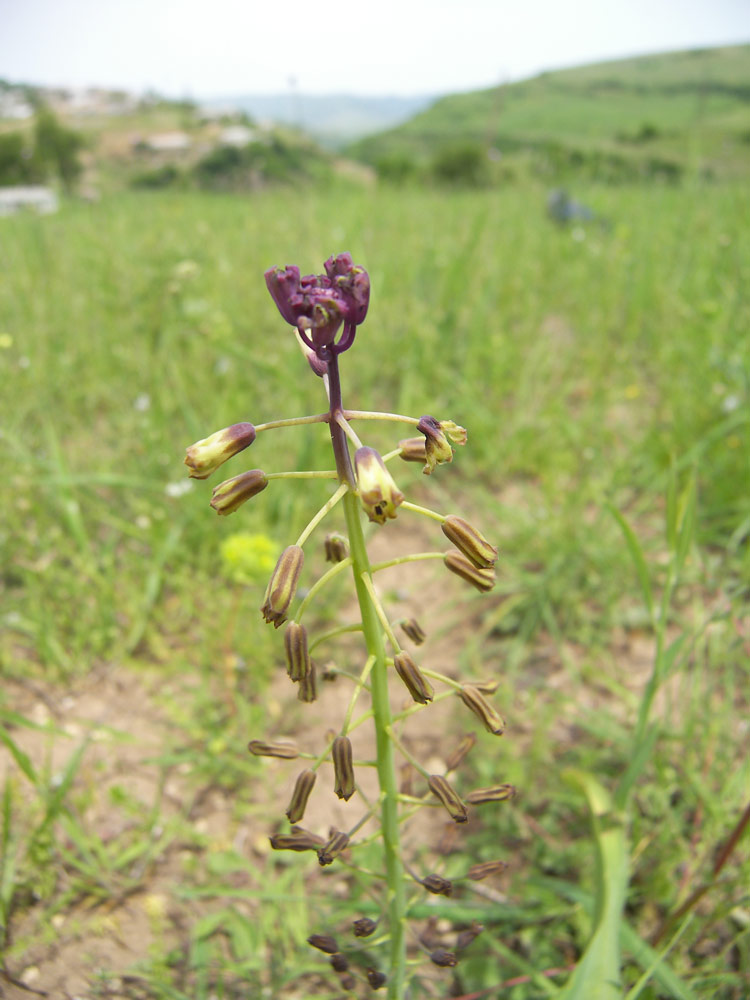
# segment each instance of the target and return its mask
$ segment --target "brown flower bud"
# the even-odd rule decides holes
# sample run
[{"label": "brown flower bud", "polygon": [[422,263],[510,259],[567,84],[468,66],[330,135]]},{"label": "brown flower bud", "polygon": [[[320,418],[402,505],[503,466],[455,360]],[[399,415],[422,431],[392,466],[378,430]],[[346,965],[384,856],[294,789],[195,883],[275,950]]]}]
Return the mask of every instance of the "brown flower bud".
[{"label": "brown flower bud", "polygon": [[385,974],[372,968],[367,968],[366,975],[369,986],[374,989],[379,989],[386,984],[387,978]]},{"label": "brown flower bud", "polygon": [[283,550],[274,570],[265,593],[264,601],[261,611],[266,622],[271,623],[277,628],[286,620],[286,613],[295,595],[304,560],[304,554],[302,548],[296,545],[292,545]]},{"label": "brown flower bud", "polygon": [[345,850],[349,843],[349,835],[332,827],[329,838],[323,847],[318,850],[318,858],[320,866],[326,866],[332,864],[336,857]]},{"label": "brown flower bud", "polygon": [[326,536],[324,544],[325,546],[325,558],[327,562],[337,563],[341,562],[348,557],[349,551],[348,540],[341,533],[331,533]]},{"label": "brown flower bud", "polygon": [[439,895],[451,896],[453,889],[452,882],[436,874],[430,874],[421,880],[421,884],[431,893]]},{"label": "brown flower bud", "polygon": [[281,741],[275,742],[267,742],[260,740],[251,740],[248,744],[248,749],[253,755],[274,757],[286,759],[296,759],[299,755],[299,751],[296,745],[292,742]]},{"label": "brown flower bud", "polygon": [[338,945],[335,938],[331,935],[313,934],[308,937],[307,942],[315,948],[322,951],[327,954],[334,954],[338,952]]},{"label": "brown flower bud", "polygon": [[286,813],[288,818],[291,823],[297,823],[303,816],[309,796],[315,784],[316,778],[316,773],[310,769],[300,772],[297,778],[290,803]]},{"label": "brown flower bud", "polygon": [[349,974],[345,974],[340,977],[339,982],[342,989],[349,991],[355,991],[357,983],[355,978]]},{"label": "brown flower bud", "polygon": [[462,950],[472,943],[475,938],[481,934],[484,929],[484,925],[474,922],[470,927],[459,933],[456,942],[456,950]]},{"label": "brown flower bud", "polygon": [[290,834],[276,834],[270,838],[271,847],[275,850],[289,850],[299,852],[310,850],[317,850],[322,846],[324,842],[322,838],[303,829],[297,826],[293,826]]},{"label": "brown flower bud", "polygon": [[377,927],[377,922],[367,917],[357,918],[353,923],[353,932],[356,937],[368,937],[373,934]]},{"label": "brown flower bud", "polygon": [[468,818],[466,807],[453,789],[444,777],[439,775],[431,775],[428,780],[429,787],[432,792],[440,801],[449,813],[456,823],[461,823],[466,822]]},{"label": "brown flower bud", "polygon": [[308,638],[305,626],[294,621],[289,621],[285,629],[284,638],[288,674],[292,681],[298,682],[304,679],[311,670],[311,663],[308,648]]},{"label": "brown flower bud", "polygon": [[394,667],[407,688],[414,701],[420,704],[426,704],[432,701],[434,694],[433,688],[414,662],[409,654],[403,651],[394,656]]},{"label": "brown flower bud", "polygon": [[514,797],[516,793],[516,787],[510,784],[501,784],[501,785],[473,790],[466,797],[466,801],[472,804],[480,804],[494,802],[500,802],[508,800]]},{"label": "brown flower bud", "polygon": [[417,645],[421,645],[426,640],[426,635],[416,619],[412,618],[401,622],[401,627],[407,637]]},{"label": "brown flower bud", "polygon": [[458,961],[454,953],[442,948],[438,948],[431,952],[429,956],[431,961],[436,965],[440,967],[454,967],[457,965]]},{"label": "brown flower bud", "polygon": [[226,461],[253,443],[257,434],[254,427],[251,423],[239,423],[216,432],[192,445],[186,450],[185,463],[188,467],[190,478],[206,479]]},{"label": "brown flower bud", "polygon": [[332,968],[338,973],[346,973],[349,969],[349,963],[347,959],[343,954],[336,953],[331,956],[330,961]]},{"label": "brown flower bud", "polygon": [[303,702],[310,703],[314,702],[317,697],[317,682],[316,684],[317,670],[314,661],[310,661],[310,668],[308,673],[300,680],[298,690],[298,699]]},{"label": "brown flower bud", "polygon": [[421,417],[416,428],[425,435],[425,443],[426,463],[423,470],[423,474],[430,475],[437,465],[452,462],[453,456],[452,449],[439,422],[434,417],[428,415]]},{"label": "brown flower bud", "polygon": [[455,515],[448,515],[442,523],[442,530],[445,536],[479,569],[492,567],[497,559],[498,550],[487,541],[481,533],[464,519]]},{"label": "brown flower bud", "polygon": [[259,469],[253,469],[225,481],[214,487],[210,504],[217,514],[225,516],[234,512],[244,503],[264,490],[269,483],[265,473]]},{"label": "brown flower bud", "polygon": [[399,447],[400,451],[399,456],[403,461],[424,463],[426,459],[426,454],[425,439],[422,437],[415,437],[399,441]]},{"label": "brown flower bud", "polygon": [[446,763],[446,771],[449,772],[458,768],[476,743],[476,736],[473,732],[464,735],[458,745],[449,756]]},{"label": "brown flower bud", "polygon": [[404,496],[395,483],[378,452],[369,447],[360,447],[354,455],[357,482],[360,500],[370,520],[382,525],[390,518],[395,520],[397,507],[403,502]]},{"label": "brown flower bud", "polygon": [[334,768],[335,784],[334,791],[339,798],[347,801],[355,792],[355,782],[352,759],[352,747],[349,738],[345,736],[337,736],[333,743],[332,750],[332,759]]},{"label": "brown flower bud", "polygon": [[505,723],[494,709],[475,686],[467,684],[462,686],[459,695],[466,706],[480,719],[487,731],[496,735],[503,735],[505,728]]},{"label": "brown flower bud", "polygon": [[475,881],[479,881],[493,874],[499,874],[507,870],[508,864],[503,861],[497,860],[473,865],[468,871],[466,877],[471,880]]},{"label": "brown flower bud", "polygon": [[444,557],[444,562],[447,568],[481,592],[488,592],[494,587],[495,579],[495,573],[494,568],[477,568],[472,561],[463,554],[452,549]]}]

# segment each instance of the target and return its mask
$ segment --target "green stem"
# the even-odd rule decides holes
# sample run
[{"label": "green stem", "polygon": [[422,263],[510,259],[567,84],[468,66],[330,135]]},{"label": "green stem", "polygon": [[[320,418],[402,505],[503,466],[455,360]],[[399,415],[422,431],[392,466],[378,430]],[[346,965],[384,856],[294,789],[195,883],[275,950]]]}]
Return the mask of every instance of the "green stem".
[{"label": "green stem", "polygon": [[377,752],[377,767],[380,790],[382,831],[387,885],[386,900],[390,937],[390,969],[388,979],[388,1000],[404,1000],[406,965],[406,944],[405,937],[406,897],[403,866],[401,856],[398,808],[398,785],[396,775],[393,744],[388,732],[392,722],[389,697],[385,651],[381,625],[365,581],[370,578],[370,565],[361,524],[358,498],[350,490],[343,500],[351,553],[353,574],[361,615],[368,656],[374,658],[370,679]]}]

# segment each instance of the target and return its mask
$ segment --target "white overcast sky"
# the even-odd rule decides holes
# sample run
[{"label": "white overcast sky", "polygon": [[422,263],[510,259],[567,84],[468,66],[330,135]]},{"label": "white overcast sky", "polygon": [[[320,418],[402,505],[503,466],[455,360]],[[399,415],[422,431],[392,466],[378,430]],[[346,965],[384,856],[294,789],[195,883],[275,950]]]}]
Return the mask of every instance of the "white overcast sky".
[{"label": "white overcast sky", "polygon": [[139,91],[152,88],[166,95],[197,98],[246,93],[280,93],[295,85],[301,92],[417,95],[474,89],[560,67],[649,52],[750,41],[750,0],[521,0],[329,0],[317,4],[308,0],[41,0],[0,0],[0,76],[14,81],[70,86],[101,85]]}]

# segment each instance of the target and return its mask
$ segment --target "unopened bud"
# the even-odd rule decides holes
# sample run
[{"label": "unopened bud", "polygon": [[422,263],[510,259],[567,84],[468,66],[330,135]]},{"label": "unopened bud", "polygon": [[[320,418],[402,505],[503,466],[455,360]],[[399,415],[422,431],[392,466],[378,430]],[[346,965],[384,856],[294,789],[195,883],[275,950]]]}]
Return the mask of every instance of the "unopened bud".
[{"label": "unopened bud", "polygon": [[510,784],[502,784],[496,786],[485,788],[476,789],[468,793],[466,797],[466,801],[472,804],[479,804],[505,801],[513,798],[516,794],[516,787]]},{"label": "unopened bud", "polygon": [[378,989],[385,985],[387,981],[387,978],[385,974],[372,968],[366,968],[366,976],[369,986],[374,989]]},{"label": "unopened bud", "polygon": [[493,874],[499,874],[507,870],[508,864],[503,861],[497,860],[473,865],[468,871],[466,877],[471,880],[475,881],[479,881]]},{"label": "unopened bud", "polygon": [[461,823],[466,822],[468,818],[466,807],[453,789],[444,777],[439,775],[431,775],[428,780],[429,787],[432,792],[440,801],[449,813],[456,823]]},{"label": "unopened bud", "polygon": [[332,750],[332,759],[334,768],[335,784],[334,791],[339,798],[347,801],[355,792],[355,783],[352,759],[352,747],[349,738],[345,736],[337,736],[333,743]]},{"label": "unopened bud", "polygon": [[188,466],[190,478],[206,479],[226,461],[252,444],[256,436],[255,427],[250,423],[238,423],[214,433],[187,448],[184,462]]},{"label": "unopened bud", "polygon": [[491,545],[481,533],[464,519],[455,515],[448,515],[442,523],[442,530],[445,536],[479,569],[491,568],[497,560],[498,551],[496,547]]},{"label": "unopened bud", "polygon": [[327,562],[337,563],[341,562],[348,557],[349,553],[348,539],[340,533],[331,533],[326,536],[324,544],[325,546],[325,558]]},{"label": "unopened bud", "polygon": [[356,979],[351,974],[346,974],[340,977],[339,982],[342,989],[349,991],[353,991],[356,989],[357,983]]},{"label": "unopened bud", "polygon": [[484,929],[484,925],[474,922],[470,927],[459,933],[456,942],[456,951],[461,950],[469,946]]},{"label": "unopened bud", "polygon": [[261,611],[266,622],[271,623],[277,628],[285,621],[288,608],[295,595],[304,560],[304,554],[302,548],[296,545],[291,545],[284,549],[273,572],[266,591]]},{"label": "unopened bud", "polygon": [[291,823],[296,823],[303,818],[308,799],[316,780],[316,773],[310,769],[300,772],[297,778],[290,803],[286,813],[288,818]]},{"label": "unopened bud", "polygon": [[331,935],[313,934],[308,937],[307,942],[315,948],[322,951],[327,954],[336,954],[339,950],[338,945],[335,938]]},{"label": "unopened bud", "polygon": [[317,700],[317,669],[314,661],[310,661],[310,668],[307,674],[300,680],[298,688],[298,700],[307,703],[311,703]]},{"label": "unopened bud", "polygon": [[330,962],[333,969],[338,973],[345,973],[349,971],[349,963],[347,959],[343,954],[336,953],[331,955]]},{"label": "unopened bud", "polygon": [[248,749],[253,755],[260,756],[266,756],[287,759],[296,759],[299,755],[299,751],[297,747],[294,743],[281,741],[275,742],[267,742],[260,740],[251,740],[248,745]]},{"label": "unopened bud", "polygon": [[370,520],[382,525],[389,519],[395,519],[397,507],[404,501],[404,495],[398,489],[378,452],[368,447],[360,447],[355,453],[356,478],[361,502]]},{"label": "unopened bud", "polygon": [[318,858],[320,866],[326,866],[332,864],[336,857],[345,850],[349,843],[349,835],[341,831],[336,830],[332,828],[329,837],[324,846],[319,849],[318,854]]},{"label": "unopened bud", "polygon": [[425,451],[426,463],[423,470],[423,474],[430,475],[437,465],[452,462],[453,456],[452,449],[439,422],[434,417],[427,415],[422,417],[417,425],[417,429],[425,435]]},{"label": "unopened bud", "polygon": [[401,622],[401,627],[407,637],[417,645],[421,645],[426,640],[426,634],[416,619],[411,618]]},{"label": "unopened bud", "polygon": [[446,771],[449,772],[458,768],[476,743],[476,736],[473,732],[464,735],[458,745],[450,755],[446,763]]},{"label": "unopened bud", "polygon": [[244,503],[264,490],[268,484],[268,480],[263,470],[256,469],[248,471],[221,483],[213,489],[210,505],[219,515],[225,516],[234,512]]},{"label": "unopened bud", "polygon": [[421,880],[421,884],[430,892],[437,895],[451,896],[453,890],[453,886],[451,881],[436,874],[430,874]]},{"label": "unopened bud", "polygon": [[399,441],[399,456],[403,461],[424,463],[426,460],[426,454],[425,439],[421,437],[415,437]]},{"label": "unopened bud", "polygon": [[444,562],[447,568],[480,591],[487,592],[494,588],[495,578],[494,568],[477,568],[471,560],[458,551],[452,550],[444,555]]},{"label": "unopened bud", "polygon": [[373,934],[377,927],[377,922],[367,917],[357,918],[353,923],[353,932],[356,937],[368,937]]},{"label": "unopened bud", "polygon": [[309,832],[298,826],[293,826],[290,834],[276,834],[270,838],[271,847],[275,850],[289,850],[297,852],[301,852],[311,850],[317,851],[324,843],[323,838]]},{"label": "unopened bud", "polygon": [[437,966],[442,967],[455,967],[458,962],[457,958],[454,953],[442,948],[438,948],[431,952],[429,956],[431,961]]},{"label": "unopened bud", "polygon": [[473,682],[473,686],[481,693],[487,695],[495,694],[499,686],[499,680],[495,678]]},{"label": "unopened bud", "polygon": [[403,651],[394,656],[394,667],[407,688],[414,701],[420,704],[426,704],[432,701],[434,694],[433,688],[414,662],[409,654]]},{"label": "unopened bud", "polygon": [[289,621],[284,632],[284,640],[288,674],[292,681],[297,682],[302,681],[309,673],[311,669],[311,662],[308,650],[308,640],[306,627],[294,621]]},{"label": "unopened bud", "polygon": [[467,432],[465,428],[457,424],[453,420],[440,421],[440,426],[443,431],[448,437],[452,443],[463,447],[467,441]]},{"label": "unopened bud", "polygon": [[475,686],[467,684],[462,686],[459,695],[464,703],[480,720],[487,731],[496,735],[502,735],[505,730],[505,723],[499,715]]}]

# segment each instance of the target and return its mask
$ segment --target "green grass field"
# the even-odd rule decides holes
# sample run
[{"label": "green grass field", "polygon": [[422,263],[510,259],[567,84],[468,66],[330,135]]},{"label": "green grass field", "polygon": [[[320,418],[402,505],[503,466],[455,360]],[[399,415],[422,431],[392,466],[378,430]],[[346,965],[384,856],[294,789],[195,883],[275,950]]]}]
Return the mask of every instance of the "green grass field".
[{"label": "green grass field", "polygon": [[[226,424],[322,411],[323,395],[264,289],[263,270],[277,262],[316,272],[329,254],[347,250],[370,271],[374,293],[367,320],[343,362],[347,405],[453,418],[469,429],[469,445],[427,482],[411,464],[394,469],[399,483],[416,502],[468,511],[501,548],[496,589],[476,602],[436,570],[424,618],[450,639],[454,670],[497,677],[508,734],[468,759],[473,782],[511,781],[521,792],[513,803],[484,808],[445,863],[448,871],[501,854],[511,866],[486,896],[466,894],[428,909],[436,917],[480,919],[487,928],[457,968],[425,980],[417,997],[482,996],[526,1000],[552,994],[581,953],[592,927],[593,848],[584,797],[561,776],[572,767],[611,789],[630,762],[637,716],[659,640],[665,657],[653,708],[654,734],[637,783],[628,826],[632,868],[621,938],[627,998],[745,998],[750,991],[750,864],[741,816],[748,803],[748,686],[750,551],[750,208],[741,185],[582,187],[575,192],[608,224],[560,229],[545,219],[545,188],[525,183],[500,190],[450,193],[376,187],[264,192],[249,197],[125,193],[95,204],[65,203],[57,216],[0,219],[0,448],[4,457],[0,652],[4,681],[0,703],[5,747],[0,910],[4,975],[34,988],[114,998],[325,997],[339,994],[304,941],[325,911],[331,927],[368,903],[346,875],[325,879],[306,858],[269,856],[265,842],[283,814],[289,772],[246,759],[245,744],[252,734],[305,732],[310,718],[281,683],[283,652],[257,612],[266,580],[251,567],[240,583],[220,549],[238,531],[267,535],[279,552],[330,493],[330,485],[271,487],[231,518],[218,519],[208,507],[209,487],[185,479],[185,445]],[[259,436],[242,468],[331,467],[325,431],[317,426]],[[465,721],[448,715],[429,749],[448,752]],[[375,540],[403,542],[406,513]],[[648,585],[656,605],[670,585],[669,607],[649,618]],[[386,451],[392,438],[376,429],[368,442]]]}]

